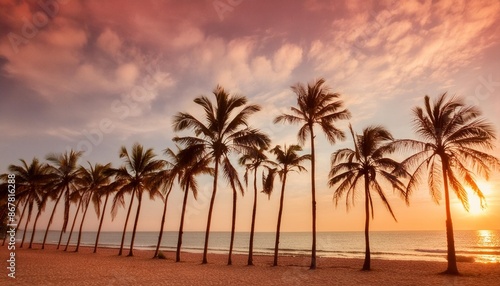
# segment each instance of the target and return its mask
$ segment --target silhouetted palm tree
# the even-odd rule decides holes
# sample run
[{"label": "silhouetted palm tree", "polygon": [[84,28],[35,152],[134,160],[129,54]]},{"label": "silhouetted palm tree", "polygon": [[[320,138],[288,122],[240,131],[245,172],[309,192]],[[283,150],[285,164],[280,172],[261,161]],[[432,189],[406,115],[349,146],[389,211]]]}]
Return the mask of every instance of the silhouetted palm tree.
[{"label": "silhouetted palm tree", "polygon": [[100,202],[100,194],[106,191],[101,191],[110,188],[112,174],[111,169],[111,163],[104,165],[98,163],[93,166],[89,163],[89,168],[80,167],[78,183],[81,187],[82,196],[80,200],[83,202],[83,214],[81,222],[79,228],[79,233],[76,247],[75,252],[78,252],[81,240],[83,226],[86,215],[91,201],[93,201],[96,208],[96,212],[99,212],[96,205]]},{"label": "silhouetted palm tree", "polygon": [[65,206],[64,211],[64,218],[57,249],[59,248],[63,233],[66,231],[67,225],[69,219],[70,195],[76,188],[75,181],[78,175],[78,161],[83,153],[71,150],[63,154],[49,154],[46,159],[54,165],[50,167],[50,172],[52,177],[50,183],[46,186],[47,190],[46,191],[50,193],[51,197],[56,199],[53,210],[49,219],[41,249],[44,249],[46,239],[59,201],[64,195],[64,202]]},{"label": "silhouetted palm tree", "polygon": [[232,265],[232,254],[234,243],[235,233],[236,219],[237,199],[238,189],[241,193],[243,197],[244,192],[236,170],[231,163],[227,157],[224,157],[222,164],[224,173],[228,180],[232,190],[233,195],[232,206],[232,211],[231,230],[229,252],[227,265]]},{"label": "silhouetted palm tree", "polygon": [[78,216],[80,210],[82,205],[83,199],[83,190],[79,187],[81,186],[76,186],[77,189],[73,191],[70,195],[70,203],[74,203],[77,204],[77,208],[75,213],[73,222],[71,227],[66,245],[63,251],[67,251],[73,232]]},{"label": "silhouetted palm tree", "polygon": [[315,177],[315,146],[314,141],[315,137],[314,130],[314,125],[319,125],[329,142],[333,144],[338,140],[344,140],[345,137],[344,132],[334,126],[334,122],[339,120],[348,119],[351,117],[350,113],[347,109],[343,109],[343,101],[337,99],[341,96],[337,93],[331,93],[329,88],[324,85],[325,79],[320,79],[306,86],[300,83],[291,87],[297,97],[297,107],[291,107],[292,114],[283,114],[274,119],[274,123],[283,122],[287,122],[293,124],[302,124],[298,134],[298,138],[300,145],[304,144],[309,135],[311,150],[311,182],[312,204],[312,235],[313,233],[312,246],[311,262],[310,269],[316,269],[316,200]]},{"label": "silhouetted palm tree", "polygon": [[245,172],[244,179],[247,186],[248,186],[248,176],[249,172],[253,172],[253,179],[254,197],[251,222],[251,227],[249,245],[249,251],[247,265],[253,265],[253,246],[254,238],[255,224],[257,205],[257,175],[258,169],[261,165],[270,164],[270,162],[264,152],[269,147],[267,146],[263,148],[252,148],[249,153],[245,154],[239,159],[239,163],[245,166]]},{"label": "silhouetted palm tree", "polygon": [[164,167],[165,161],[153,159],[156,157],[152,149],[144,150],[142,145],[135,143],[132,148],[131,155],[123,145],[120,152],[120,158],[124,159],[125,165],[115,170],[115,177],[117,181],[121,182],[121,187],[114,198],[113,209],[116,209],[118,204],[124,205],[123,195],[127,193],[131,193],[131,200],[125,223],[119,255],[122,253],[123,245],[127,224],[133,201],[134,196],[137,196],[138,202],[135,220],[132,235],[129,253],[128,256],[133,256],[133,248],[137,226],[144,191],[148,191],[152,200],[153,198],[160,195],[158,189],[154,188],[158,172]]},{"label": "silhouetted palm tree", "polygon": [[[114,174],[114,171],[110,166],[106,173],[109,177],[111,182],[108,186],[100,188],[95,191],[92,199],[98,219],[99,217],[100,219],[94,247],[93,253],[96,253],[99,241],[101,231],[109,196],[120,188],[120,182],[113,181],[112,178]],[[104,204],[101,212],[100,208],[101,204],[101,200],[103,196],[105,197]]]},{"label": "silhouetted palm tree", "polygon": [[403,162],[406,166],[414,167],[413,175],[407,187],[407,194],[410,195],[419,185],[424,176],[425,171],[428,170],[428,185],[433,199],[438,203],[441,198],[441,188],[444,187],[446,215],[447,248],[448,266],[445,273],[455,275],[459,274],[457,266],[454,242],[452,218],[450,207],[449,187],[451,187],[467,211],[469,207],[467,191],[464,186],[468,187],[483,203],[485,198],[476,181],[476,174],[487,179],[492,166],[496,167],[500,164],[499,159],[480,150],[490,150],[494,149],[493,142],[496,138],[493,125],[482,118],[480,110],[475,106],[468,106],[459,98],[450,98],[444,93],[431,103],[429,96],[424,96],[424,108],[418,107],[413,109],[415,131],[422,141],[412,140],[399,140],[398,147],[404,149],[408,148],[419,151]]},{"label": "silhouetted palm tree", "polygon": [[[24,205],[21,217],[22,218],[26,208],[26,206],[28,211],[20,247],[22,249],[26,236],[26,232],[28,228],[28,224],[31,219],[34,204],[39,210],[41,207],[41,203],[45,184],[47,183],[48,166],[44,164],[41,164],[37,158],[33,158],[32,162],[29,165],[25,160],[21,159],[21,165],[10,165],[8,168],[11,174],[16,175],[16,197],[17,203],[24,203]],[[37,215],[35,219],[35,227],[39,216]],[[31,236],[33,237],[36,233],[32,232]],[[17,224],[20,225],[20,220]]]},{"label": "silhouetted palm tree", "polygon": [[406,187],[404,183],[399,180],[399,177],[405,177],[407,174],[401,164],[386,156],[394,151],[392,144],[394,139],[390,133],[384,127],[378,126],[371,126],[364,129],[362,135],[355,135],[351,127],[350,128],[354,144],[354,149],[347,148],[338,150],[332,154],[331,163],[332,166],[330,171],[328,185],[331,187],[337,186],[334,192],[334,199],[337,206],[339,201],[345,194],[346,200],[346,207],[348,211],[352,202],[353,206],[356,190],[360,187],[364,187],[365,207],[365,258],[362,270],[370,270],[371,255],[370,251],[369,232],[370,213],[374,218],[372,192],[375,192],[381,199],[384,205],[391,214],[395,221],[397,221],[387,198],[379,182],[384,181],[391,185],[394,190],[404,199],[406,199]]},{"label": "silhouetted palm tree", "polygon": [[199,158],[195,157],[197,155],[178,148],[178,152],[176,154],[169,148],[164,151],[172,164],[171,175],[171,180],[177,178],[181,187],[184,191],[182,210],[178,234],[178,239],[176,253],[176,262],[180,262],[180,257],[183,233],[184,222],[188,196],[189,190],[191,190],[195,199],[197,198],[198,188],[198,184],[196,180],[196,175],[204,174],[213,175],[213,168],[209,167],[211,161],[210,156],[206,156]]},{"label": "silhouetted palm tree", "polygon": [[158,176],[165,177],[165,178],[161,184],[164,187],[157,187],[162,189],[163,191],[161,193],[161,197],[163,204],[163,210],[160,228],[160,230],[157,243],[153,257],[153,258],[157,258],[159,254],[159,250],[161,245],[163,234],[164,226],[166,218],[167,209],[168,203],[168,199],[172,190],[173,186],[173,183],[167,182],[171,179],[167,178],[171,175],[169,171],[170,170],[165,170],[158,172]]},{"label": "silhouetted palm tree", "polygon": [[299,145],[292,145],[288,147],[285,145],[283,149],[278,145],[269,151],[276,156],[277,169],[270,169],[267,177],[263,177],[264,192],[270,196],[273,190],[274,177],[277,172],[282,182],[278,216],[275,243],[273,266],[278,266],[278,255],[280,232],[284,201],[285,187],[288,173],[292,171],[301,172],[307,170],[301,165],[307,160],[311,160],[311,154],[301,155],[297,154],[303,150]]},{"label": "silhouetted palm tree", "polygon": [[[261,146],[268,144],[266,137],[258,130],[248,127],[248,117],[261,109],[258,105],[247,105],[247,100],[245,96],[229,95],[222,87],[217,86],[213,93],[215,97],[215,106],[206,96],[202,96],[195,99],[194,102],[203,108],[206,122],[204,123],[188,113],[179,113],[175,116],[173,125],[175,131],[179,131],[190,129],[194,131],[195,136],[175,137],[173,141],[183,144],[185,149],[194,154],[201,153],[208,154],[214,160],[214,176],[212,196],[210,201],[205,238],[203,258],[202,263],[207,263],[207,253],[212,213],[217,187],[219,169],[219,165],[223,164],[223,172],[231,169],[227,163],[230,163],[228,157],[233,152],[242,152],[254,145]],[[233,182],[229,177],[228,182]],[[225,176],[231,175],[226,173]]]}]

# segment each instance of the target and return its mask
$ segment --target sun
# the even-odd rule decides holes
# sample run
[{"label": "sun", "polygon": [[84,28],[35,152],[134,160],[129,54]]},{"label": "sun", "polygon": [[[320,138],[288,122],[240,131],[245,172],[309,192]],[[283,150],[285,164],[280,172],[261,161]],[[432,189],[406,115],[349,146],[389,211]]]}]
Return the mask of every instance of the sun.
[{"label": "sun", "polygon": [[473,215],[478,215],[482,214],[486,211],[486,207],[484,208],[481,207],[481,203],[479,198],[477,195],[473,194],[469,194],[468,198],[469,202],[469,213]]},{"label": "sun", "polygon": [[[469,207],[469,213],[472,215],[479,215],[484,214],[487,210],[487,205],[484,206],[484,209],[481,205],[481,201],[480,198],[471,191],[468,193]],[[485,182],[478,182],[478,185],[481,190],[486,198],[488,200],[488,196],[491,192],[491,187],[489,183]]]}]

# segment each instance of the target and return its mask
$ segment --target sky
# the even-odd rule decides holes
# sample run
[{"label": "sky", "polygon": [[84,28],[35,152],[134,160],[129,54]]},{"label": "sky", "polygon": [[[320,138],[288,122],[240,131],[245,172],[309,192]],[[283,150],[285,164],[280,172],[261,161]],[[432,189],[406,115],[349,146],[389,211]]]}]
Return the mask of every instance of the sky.
[{"label": "sky", "polygon": [[[345,132],[350,122],[357,133],[372,123],[383,125],[397,138],[414,138],[411,111],[415,106],[421,106],[425,95],[435,97],[445,92],[464,98],[466,103],[477,105],[499,133],[500,93],[500,1],[405,1],[403,6],[399,1],[271,1],[225,0],[167,1],[156,0],[136,1],[54,0],[32,1],[0,0],[0,172],[7,172],[8,164],[18,164],[20,159],[45,158],[48,153],[59,153],[72,149],[85,151],[80,164],[110,162],[116,167],[123,163],[118,156],[120,146],[130,147],[137,141],[163,158],[163,149],[174,146],[170,138],[190,133],[174,133],[172,126],[172,116],[181,111],[200,116],[202,111],[192,100],[201,95],[211,96],[212,91],[219,83],[232,94],[246,95],[250,103],[260,104],[263,110],[250,118],[251,125],[269,134],[273,145],[297,143],[298,126],[271,123],[274,118],[296,104],[296,98],[289,86],[324,78],[332,91],[338,92],[352,114],[351,120],[337,123]],[[349,140],[332,145],[317,131],[317,189],[318,231],[362,231],[364,224],[363,196],[358,196],[356,205],[347,212],[343,203],[336,207],[333,201],[333,190],[326,187],[330,156],[336,149],[352,147]],[[409,207],[388,187],[387,191],[398,222],[394,221],[379,200],[375,200],[375,218],[371,225],[371,230],[445,230],[444,201],[439,206],[433,202],[425,185],[412,196]],[[480,211],[477,197],[471,197],[471,211],[467,213],[452,194],[452,210],[455,229],[500,229],[500,176],[498,172],[488,180],[479,180],[487,199],[487,208]],[[292,175],[287,184],[282,231],[311,231],[310,174],[302,173]],[[189,198],[185,230],[204,231],[212,185],[210,177],[199,177],[200,191],[198,199]],[[212,231],[229,231],[231,223],[231,191],[221,179],[215,203]],[[269,199],[263,194],[258,194],[257,231],[274,231],[277,218],[279,197],[276,191]],[[158,231],[161,218],[162,202],[158,200],[144,203],[139,221],[138,231]],[[253,193],[248,188],[246,195],[238,197],[237,231],[249,231]],[[168,205],[166,230],[178,230],[183,192],[175,186]],[[126,209],[121,208],[113,222],[107,213],[103,229],[111,231],[122,231]],[[83,230],[95,231],[97,226],[96,214],[91,212]],[[63,205],[58,207],[52,229],[61,228]],[[39,225],[45,226],[49,215],[48,211],[40,218]],[[492,154],[498,156],[500,143],[497,138]]]}]

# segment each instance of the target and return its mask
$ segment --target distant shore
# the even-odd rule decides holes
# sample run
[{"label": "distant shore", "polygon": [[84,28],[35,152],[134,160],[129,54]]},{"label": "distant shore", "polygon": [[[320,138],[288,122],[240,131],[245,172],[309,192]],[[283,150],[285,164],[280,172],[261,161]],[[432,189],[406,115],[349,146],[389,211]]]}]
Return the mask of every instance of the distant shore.
[{"label": "distant shore", "polygon": [[[201,253],[182,253],[182,263],[174,263],[175,252],[164,252],[166,259],[152,259],[153,251],[135,250],[134,257],[118,257],[116,249],[100,248],[95,255],[92,247],[81,247],[79,253],[73,253],[74,246],[68,251],[56,250],[54,245],[46,245],[46,250],[41,250],[38,244],[33,249],[16,248],[16,279],[7,277],[8,271],[4,266],[1,275],[0,284],[5,285],[213,285],[377,285],[494,285],[500,281],[500,263],[487,264],[477,263],[458,263],[462,275],[458,277],[440,275],[439,272],[445,270],[446,262],[380,260],[376,259],[372,260],[372,271],[366,272],[360,271],[363,259],[333,258],[318,258],[318,270],[309,270],[309,257],[300,257],[285,256],[280,258],[278,267],[272,267],[272,256],[254,256],[254,266],[246,266],[247,256],[239,254],[233,256],[233,266],[226,266],[227,255],[219,254],[209,254],[207,266],[201,264]],[[3,262],[9,258],[10,251],[5,246],[0,248],[0,257]]]}]

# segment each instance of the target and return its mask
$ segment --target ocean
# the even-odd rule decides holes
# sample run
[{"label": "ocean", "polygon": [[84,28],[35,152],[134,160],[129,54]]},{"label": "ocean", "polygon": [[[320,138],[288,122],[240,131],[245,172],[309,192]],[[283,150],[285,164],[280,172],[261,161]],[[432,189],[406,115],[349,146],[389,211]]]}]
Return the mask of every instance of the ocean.
[{"label": "ocean", "polygon": [[[372,258],[400,260],[446,261],[446,236],[445,231],[374,231],[369,234]],[[455,233],[456,252],[459,260],[470,261],[481,263],[500,263],[500,230],[459,230]],[[317,256],[324,257],[364,258],[364,232],[317,232]],[[299,256],[306,256],[310,254],[310,250],[312,238],[309,232],[282,232],[280,238],[280,255]],[[274,249],[275,232],[256,232],[254,242],[254,254],[273,255]],[[184,232],[182,251],[199,253],[203,251],[204,239],[204,232]],[[211,232],[209,243],[209,252],[224,254],[228,252],[230,237],[230,232]],[[137,232],[133,249],[155,249],[159,232]],[[119,248],[122,232],[101,232],[99,247]],[[235,236],[233,253],[248,254],[249,232],[237,232]],[[161,250],[175,250],[177,242],[177,232],[166,231],[163,236]],[[95,242],[96,232],[83,232],[81,246],[93,246]],[[47,242],[56,245],[59,238],[59,231],[49,231]],[[36,233],[34,241],[38,243],[42,242],[44,233],[41,231]],[[76,244],[78,233],[73,233],[71,244]],[[126,234],[125,245],[130,244],[131,233]],[[17,240],[20,241],[22,237],[22,232],[18,232]],[[64,244],[67,242],[68,232],[63,237]],[[27,231],[27,241],[31,238],[31,233]]]}]

